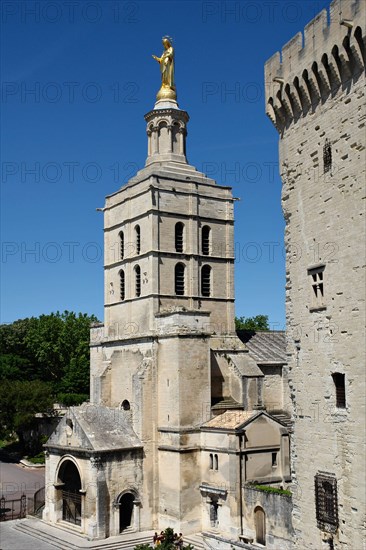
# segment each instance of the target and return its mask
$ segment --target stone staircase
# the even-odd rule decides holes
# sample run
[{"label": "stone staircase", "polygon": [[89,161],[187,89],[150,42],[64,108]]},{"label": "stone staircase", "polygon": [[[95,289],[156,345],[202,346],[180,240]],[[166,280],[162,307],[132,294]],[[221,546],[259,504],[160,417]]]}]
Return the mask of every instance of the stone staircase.
[{"label": "stone staircase", "polygon": [[208,549],[207,545],[205,545],[201,534],[196,534],[194,535],[190,535],[184,536],[184,544],[186,545],[191,544],[194,548],[196,550],[208,550]]},{"label": "stone staircase", "polygon": [[[81,550],[85,549],[96,550],[133,550],[137,544],[152,544],[154,531],[138,533],[128,529],[121,535],[98,541],[90,541],[83,535],[81,535],[71,526],[60,525],[55,527],[37,518],[30,517],[26,519],[14,522],[14,529],[32,537],[36,538],[50,544],[50,549],[57,548],[61,550]],[[208,550],[208,546],[204,544],[202,536],[199,533],[194,535],[188,535],[184,537],[184,543],[192,545],[195,550]]]},{"label": "stone staircase", "polygon": [[50,544],[50,549],[54,548],[58,548],[62,550],[80,550],[84,549],[97,550],[133,550],[137,544],[148,544],[152,543],[154,531],[150,531],[141,533],[136,533],[131,530],[117,536],[97,541],[90,541],[85,536],[74,533],[72,527],[69,529],[62,526],[54,527],[36,518],[29,518],[25,520],[21,520],[14,525],[14,529]]}]

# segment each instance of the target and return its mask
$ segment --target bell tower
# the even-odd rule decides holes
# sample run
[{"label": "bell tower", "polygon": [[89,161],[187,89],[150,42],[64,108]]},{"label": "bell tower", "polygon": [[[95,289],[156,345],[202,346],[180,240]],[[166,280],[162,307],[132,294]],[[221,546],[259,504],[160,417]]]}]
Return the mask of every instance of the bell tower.
[{"label": "bell tower", "polygon": [[157,100],[153,110],[144,115],[147,125],[148,153],[145,166],[128,183],[115,193],[107,197],[105,208],[105,326],[108,335],[124,339],[132,334],[151,335],[157,331],[156,315],[179,310],[205,312],[205,330],[217,333],[234,333],[233,246],[233,200],[230,187],[222,187],[189,164],[186,157],[186,144],[188,113],[180,109],[175,100]]},{"label": "bell tower", "polygon": [[200,425],[210,417],[211,403],[211,381],[210,364],[212,338],[235,340],[234,311],[233,197],[229,187],[221,186],[189,164],[186,155],[188,113],[177,106],[174,75],[165,73],[165,64],[162,73],[162,86],[153,109],[145,115],[147,126],[147,159],[144,167],[120,189],[107,197],[104,210],[105,254],[105,327],[92,332],[91,355],[91,400],[93,404],[126,410],[134,430],[144,446],[143,486],[136,489],[136,494],[143,495],[140,529],[170,525],[178,531],[193,532],[200,530],[201,498],[198,489],[192,493],[192,487],[200,486]]}]

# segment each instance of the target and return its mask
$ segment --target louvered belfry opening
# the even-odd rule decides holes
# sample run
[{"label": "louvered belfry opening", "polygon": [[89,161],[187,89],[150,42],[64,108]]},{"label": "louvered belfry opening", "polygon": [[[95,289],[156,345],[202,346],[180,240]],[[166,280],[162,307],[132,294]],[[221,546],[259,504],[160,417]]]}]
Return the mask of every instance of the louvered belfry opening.
[{"label": "louvered belfry opening", "polygon": [[121,270],[120,273],[120,297],[121,301],[125,300],[125,274],[123,270]]},{"label": "louvered belfry opening", "polygon": [[124,233],[122,230],[119,234],[120,240],[120,258],[121,260],[124,259]]},{"label": "louvered belfry opening", "polygon": [[178,263],[175,267],[175,294],[179,296],[185,294],[185,268],[184,264],[180,263]]},{"label": "louvered belfry opening", "polygon": [[141,271],[140,266],[136,265],[135,268],[135,291],[136,297],[139,297],[141,294]]},{"label": "louvered belfry opening", "polygon": [[210,236],[211,230],[209,226],[205,226],[203,227],[202,228],[202,232],[201,237],[202,235],[202,241],[201,246],[203,255],[209,255],[210,253]]},{"label": "louvered belfry opening", "polygon": [[175,226],[175,248],[176,252],[183,252],[183,249],[184,245],[183,240],[184,224],[180,222],[177,222]]},{"label": "louvered belfry opening", "polygon": [[135,228],[135,232],[136,244],[135,242],[136,248],[136,253],[137,255],[140,254],[141,248],[141,232],[139,224],[138,226],[137,224]]},{"label": "louvered belfry opening", "polygon": [[201,270],[201,292],[202,296],[209,297],[211,294],[211,267],[208,265],[204,265]]}]

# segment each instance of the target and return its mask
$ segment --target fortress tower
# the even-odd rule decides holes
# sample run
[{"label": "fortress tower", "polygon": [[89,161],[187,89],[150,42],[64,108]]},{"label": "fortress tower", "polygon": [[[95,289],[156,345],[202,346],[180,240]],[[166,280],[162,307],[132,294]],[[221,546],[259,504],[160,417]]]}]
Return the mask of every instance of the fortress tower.
[{"label": "fortress tower", "polygon": [[342,548],[361,549],[364,540],[365,488],[364,454],[365,446],[365,211],[363,201],[365,197],[365,37],[366,3],[362,0],[334,0],[330,7],[329,22],[327,12],[323,11],[305,27],[304,37],[300,32],[265,64],[266,111],[279,133],[280,172],[283,181],[282,202],[286,223],[287,277],[286,300],[287,322],[287,347],[290,387],[295,427],[292,445],[292,473],[297,489],[294,495],[293,521],[298,549]]}]

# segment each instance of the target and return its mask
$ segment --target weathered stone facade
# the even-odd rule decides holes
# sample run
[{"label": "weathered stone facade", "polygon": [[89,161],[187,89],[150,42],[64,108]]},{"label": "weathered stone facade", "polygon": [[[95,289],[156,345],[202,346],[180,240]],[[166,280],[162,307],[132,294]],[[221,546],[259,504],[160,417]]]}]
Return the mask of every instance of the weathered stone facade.
[{"label": "weathered stone facade", "polygon": [[[170,527],[186,534],[205,531],[212,547],[228,550],[243,541],[267,541],[269,548],[276,548],[281,540],[292,541],[291,521],[282,532],[271,515],[275,507],[263,508],[259,496],[256,506],[253,497],[247,510],[245,497],[247,483],[261,483],[287,487],[290,481],[288,417],[286,413],[283,378],[287,376],[282,333],[250,335],[245,343],[235,334],[234,315],[233,199],[231,188],[219,185],[188,164],[185,151],[187,115],[174,101],[159,101],[147,115],[148,155],[145,167],[121,189],[107,198],[105,208],[105,324],[91,329],[91,403],[70,410],[47,444],[48,455],[46,473],[50,499],[46,504],[44,518],[51,523],[69,522],[92,539],[104,538],[127,530],[145,531]],[[262,357],[261,347],[268,351]],[[271,500],[283,498],[276,494]]]},{"label": "weathered stone facade", "polygon": [[365,443],[365,210],[363,202],[365,198],[365,33],[366,5],[363,0],[334,0],[330,5],[330,24],[325,10],[305,27],[304,40],[299,32],[282,50],[282,58],[278,52],[265,65],[267,113],[280,133],[280,169],[283,182],[282,203],[286,222],[287,278],[286,297],[289,379],[295,428],[292,444],[292,464],[293,478],[297,488],[294,495],[293,522],[296,534],[296,548],[361,548],[365,539],[364,523],[366,486],[362,452]]}]

